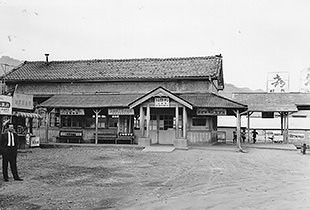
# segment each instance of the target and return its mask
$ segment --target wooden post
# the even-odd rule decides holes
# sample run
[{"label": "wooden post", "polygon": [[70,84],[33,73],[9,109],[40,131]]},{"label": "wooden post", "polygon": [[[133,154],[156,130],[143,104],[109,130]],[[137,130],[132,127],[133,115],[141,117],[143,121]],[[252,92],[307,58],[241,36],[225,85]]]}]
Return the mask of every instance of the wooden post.
[{"label": "wooden post", "polygon": [[281,122],[281,135],[283,135],[283,126],[284,122],[282,121],[284,121],[283,116],[283,112],[280,112]]},{"label": "wooden post", "polygon": [[286,143],[288,143],[289,133],[289,111],[287,114],[287,126],[286,139]]},{"label": "wooden post", "polygon": [[129,116],[129,122],[128,133],[133,133],[132,126],[132,117],[134,116],[130,115]]},{"label": "wooden post", "polygon": [[240,138],[241,136],[240,129],[241,125],[240,127],[241,122],[240,124],[241,120],[241,117],[238,109],[236,113],[237,117],[237,123],[236,121],[237,125],[237,146],[240,150],[241,146]]},{"label": "wooden post", "polygon": [[242,152],[246,152],[242,149],[241,145],[241,142],[240,137],[241,137],[240,133],[241,123],[241,115],[239,111],[240,110],[237,110],[233,112],[236,114],[237,122],[236,120],[237,130],[237,143],[238,151]]},{"label": "wooden post", "polygon": [[179,136],[179,109],[178,105],[176,105],[175,112],[175,124],[176,128],[175,133],[176,131],[175,136],[177,139]]},{"label": "wooden post", "polygon": [[187,139],[185,138],[187,138],[187,111],[185,105],[183,108],[183,138]]},{"label": "wooden post", "polygon": [[150,107],[148,103],[147,108],[147,114],[146,118],[147,120],[146,125],[147,123],[146,137],[149,138],[150,136]]},{"label": "wooden post", "polygon": [[50,117],[50,113],[52,110],[53,109],[47,108],[46,117],[46,122],[45,133],[45,137],[47,144],[48,142],[49,135],[48,132],[49,134],[49,129]]},{"label": "wooden post", "polygon": [[98,144],[98,126],[99,120],[98,119],[99,115],[98,117],[100,111],[98,110],[94,110],[95,114],[95,144]]},{"label": "wooden post", "polygon": [[247,123],[248,137],[248,143],[250,143],[250,114],[248,111],[247,116]]},{"label": "wooden post", "polygon": [[142,104],[140,106],[140,127],[141,137],[144,137],[144,112]]},{"label": "wooden post", "polygon": [[287,128],[286,130],[287,126],[287,117],[285,112],[283,112],[283,134],[282,132],[283,138],[283,142],[287,141],[286,140],[286,134]]},{"label": "wooden post", "polygon": [[118,119],[117,134],[118,134],[122,131],[120,130],[121,128],[121,124],[123,124],[123,132],[125,132],[125,130],[126,124],[125,126],[126,121],[122,116],[122,120],[121,121],[121,117],[119,114]]}]

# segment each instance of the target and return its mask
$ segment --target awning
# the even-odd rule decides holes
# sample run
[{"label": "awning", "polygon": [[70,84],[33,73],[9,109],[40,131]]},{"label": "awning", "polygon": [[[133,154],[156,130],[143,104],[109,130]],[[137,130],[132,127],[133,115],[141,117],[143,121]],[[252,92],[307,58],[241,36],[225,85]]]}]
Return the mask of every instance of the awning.
[{"label": "awning", "polygon": [[13,111],[13,116],[21,117],[28,118],[26,117],[31,118],[39,119],[42,118],[39,114],[34,113],[30,113],[17,111]]}]

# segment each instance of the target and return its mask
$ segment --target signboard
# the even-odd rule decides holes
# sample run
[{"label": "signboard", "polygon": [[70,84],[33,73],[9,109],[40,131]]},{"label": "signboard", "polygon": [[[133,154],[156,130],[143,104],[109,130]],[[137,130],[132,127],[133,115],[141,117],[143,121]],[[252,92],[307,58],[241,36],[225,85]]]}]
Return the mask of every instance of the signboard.
[{"label": "signboard", "polygon": [[269,72],[267,78],[267,92],[271,93],[276,92],[289,92],[289,73],[287,72]]},{"label": "signboard", "polygon": [[134,111],[133,109],[125,108],[110,108],[112,109],[108,109],[108,115],[134,115]]},{"label": "signboard", "polygon": [[31,137],[30,142],[30,146],[33,147],[40,146],[40,138],[38,137]]},{"label": "signboard", "polygon": [[155,107],[169,107],[170,105],[170,103],[169,98],[165,97],[155,97]]},{"label": "signboard", "polygon": [[310,93],[310,68],[307,69],[303,70],[302,70],[300,74],[300,92],[309,93]]},{"label": "signboard", "polygon": [[73,109],[60,109],[60,115],[84,115],[85,113],[84,114],[84,109],[77,109],[71,108]]},{"label": "signboard", "polygon": [[1,95],[0,96],[0,115],[12,115],[12,98],[11,96]]},{"label": "signboard", "polygon": [[196,112],[197,115],[225,115],[227,114],[225,109],[214,109],[202,108],[198,108]]},{"label": "signboard", "polygon": [[13,108],[25,109],[29,110],[33,110],[34,106],[33,105],[33,95],[28,95],[24,94],[14,93],[13,97],[12,101],[13,99]]}]

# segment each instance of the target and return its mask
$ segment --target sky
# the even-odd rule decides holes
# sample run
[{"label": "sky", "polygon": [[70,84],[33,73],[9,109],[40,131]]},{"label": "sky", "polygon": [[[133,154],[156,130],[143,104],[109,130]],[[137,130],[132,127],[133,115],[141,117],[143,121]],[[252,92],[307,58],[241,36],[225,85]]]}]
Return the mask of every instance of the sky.
[{"label": "sky", "polygon": [[0,0],[0,56],[9,56],[15,59],[32,61],[45,59],[44,53],[50,53],[49,60],[119,59],[136,58],[161,58],[207,56],[222,54],[223,58],[224,81],[240,87],[266,90],[268,73],[273,72],[283,72],[288,74],[289,91],[299,91],[301,71],[310,67],[310,1],[306,0],[52,0]]}]

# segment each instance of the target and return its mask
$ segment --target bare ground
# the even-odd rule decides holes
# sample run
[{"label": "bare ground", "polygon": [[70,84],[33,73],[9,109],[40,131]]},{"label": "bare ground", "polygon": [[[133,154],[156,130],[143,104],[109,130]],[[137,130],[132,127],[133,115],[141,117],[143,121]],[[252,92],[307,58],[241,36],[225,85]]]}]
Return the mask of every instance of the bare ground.
[{"label": "bare ground", "polygon": [[265,150],[261,149],[249,149],[249,153],[239,153],[232,149],[222,149],[218,147],[210,147],[202,149],[193,149],[186,151],[177,150],[171,153],[156,153],[146,152],[133,148],[78,147],[68,148],[36,149],[24,150],[18,154],[18,167],[20,175],[25,179],[21,182],[11,180],[7,183],[0,180],[0,209],[22,210],[27,209],[87,209],[91,210],[108,209],[154,210],[161,209],[176,209],[180,210],[203,209],[236,209],[241,210],[250,209],[281,209],[285,210],[298,209],[310,209],[310,154],[304,155],[294,151]]}]

